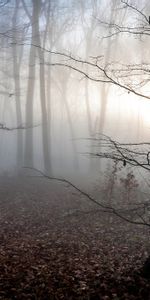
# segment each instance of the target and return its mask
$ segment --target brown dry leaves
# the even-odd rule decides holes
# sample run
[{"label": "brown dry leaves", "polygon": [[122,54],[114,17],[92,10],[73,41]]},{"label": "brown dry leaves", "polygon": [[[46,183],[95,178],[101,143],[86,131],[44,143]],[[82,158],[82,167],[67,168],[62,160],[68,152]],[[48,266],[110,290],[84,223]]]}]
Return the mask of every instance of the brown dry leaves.
[{"label": "brown dry leaves", "polygon": [[41,299],[42,300],[73,300],[77,299],[86,300],[146,300],[150,299],[150,287],[149,282],[140,276],[140,269],[145,258],[144,251],[149,245],[147,241],[147,230],[120,221],[115,216],[110,220],[109,216],[98,213],[87,214],[77,213],[77,208],[84,212],[86,202],[80,199],[79,195],[73,195],[67,188],[60,184],[55,184],[39,178],[22,178],[16,182],[14,178],[1,181],[0,186],[1,195],[0,202],[0,224],[1,228],[0,239],[0,299],[7,300]]}]

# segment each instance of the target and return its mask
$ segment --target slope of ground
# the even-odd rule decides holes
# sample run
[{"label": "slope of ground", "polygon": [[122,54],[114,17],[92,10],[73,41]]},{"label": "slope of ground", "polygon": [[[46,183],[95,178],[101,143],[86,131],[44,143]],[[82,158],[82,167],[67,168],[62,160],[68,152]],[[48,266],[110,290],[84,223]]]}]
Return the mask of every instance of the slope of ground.
[{"label": "slope of ground", "polygon": [[100,299],[104,300],[150,300],[150,285],[148,280],[144,279],[140,275],[140,269],[147,254],[145,251],[149,248],[149,233],[147,228],[135,227],[122,221],[114,216],[109,216],[99,211],[88,202],[85,198],[75,191],[62,183],[52,182],[44,178],[38,177],[1,177],[0,184],[0,293],[0,299],[7,300],[22,300],[26,299],[31,300],[59,300],[63,299],[68,300],[73,300],[77,299],[86,300],[96,300]]}]

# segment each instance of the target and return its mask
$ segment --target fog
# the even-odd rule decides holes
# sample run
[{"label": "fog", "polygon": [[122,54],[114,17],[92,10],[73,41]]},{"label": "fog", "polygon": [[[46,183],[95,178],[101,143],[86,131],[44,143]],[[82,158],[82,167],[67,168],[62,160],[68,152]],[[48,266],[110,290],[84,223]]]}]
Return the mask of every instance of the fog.
[{"label": "fog", "polygon": [[11,300],[15,299],[22,300],[26,299],[45,300],[51,299],[90,300],[98,299],[102,300],[150,299],[150,287],[145,279],[150,277],[149,235],[150,221],[149,182],[150,162],[150,82],[149,78],[150,70],[149,57],[150,39],[150,1],[142,0],[1,0],[0,6],[0,188],[0,299]]},{"label": "fog", "polygon": [[[112,84],[89,80],[82,73],[77,71],[82,66],[70,59],[71,64],[76,70],[63,65],[70,60],[61,54],[67,54],[74,58],[95,62],[96,58],[105,66],[119,68],[119,64],[139,65],[147,62],[149,53],[149,40],[144,36],[126,34],[113,34],[113,26],[108,28],[107,23],[119,23],[123,22],[132,26],[134,22],[138,22],[131,9],[123,10],[118,14],[120,2],[114,1],[71,1],[67,2],[63,1],[48,1],[36,3],[28,1],[8,1],[7,5],[2,5],[0,18],[1,24],[0,54],[1,60],[1,104],[0,122],[2,126],[0,133],[0,172],[12,172],[25,166],[32,167],[45,171],[52,175],[72,177],[96,178],[105,166],[98,163],[86,153],[98,151],[87,138],[96,137],[97,134],[103,133],[119,141],[137,142],[149,140],[149,130],[150,126],[149,113],[149,101]],[[145,74],[137,71],[129,79],[126,85],[130,87],[131,79],[138,91],[144,90],[147,94],[149,84]],[[94,79],[100,76],[97,70],[88,65],[83,68]],[[140,86],[141,80],[146,81],[146,85]],[[145,11],[149,5],[145,0]]]}]

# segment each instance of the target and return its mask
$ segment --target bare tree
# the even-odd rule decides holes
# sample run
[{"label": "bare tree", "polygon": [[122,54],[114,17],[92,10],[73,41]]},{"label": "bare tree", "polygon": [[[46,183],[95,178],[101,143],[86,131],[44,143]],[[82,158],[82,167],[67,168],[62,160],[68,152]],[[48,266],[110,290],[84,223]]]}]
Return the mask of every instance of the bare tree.
[{"label": "bare tree", "polygon": [[25,1],[23,0],[22,0],[22,4],[27,15],[27,16],[31,22],[31,44],[29,55],[29,61],[28,82],[27,86],[26,103],[26,125],[30,127],[30,128],[27,132],[26,130],[25,143],[25,161],[28,165],[33,166],[33,127],[32,129],[33,123],[33,105],[34,97],[35,77],[35,73],[36,53],[36,49],[31,45],[37,43],[36,42],[36,30],[35,26],[37,19],[36,12],[34,8],[31,15],[29,11]]},{"label": "bare tree", "polygon": [[[20,93],[21,89],[20,82],[20,76],[21,62],[23,54],[23,46],[18,48],[17,45],[17,41],[20,36],[24,34],[23,29],[22,32],[21,32],[17,30],[17,26],[19,9],[19,2],[20,1],[16,0],[15,3],[14,13],[12,19],[12,26],[14,34],[13,35],[13,45],[12,49],[13,61],[13,72],[14,84],[15,88],[14,88],[16,107],[17,127],[22,125],[20,124],[24,123],[22,121],[21,99],[21,95]],[[17,163],[18,165],[22,165],[23,161],[23,135],[22,131],[18,131],[17,134]],[[18,50],[20,52],[17,54]]]},{"label": "bare tree", "polygon": [[[84,59],[73,55],[69,53],[64,53],[43,48],[43,50],[51,54],[51,62],[46,61],[47,65],[63,67],[69,68],[76,72],[83,78],[86,80],[91,80],[100,84],[107,84],[108,86],[113,85],[122,89],[139,97],[140,101],[143,98],[149,100],[150,96],[149,92],[144,89],[149,83],[150,64],[146,62],[138,63],[126,63],[119,61],[105,61],[102,55]],[[143,169],[150,172],[150,157],[149,159],[150,152],[149,148],[150,144],[148,143],[124,144],[117,142],[109,137],[105,136],[102,136],[97,138],[91,138],[92,142],[96,141],[100,146],[100,151],[96,153],[89,152],[89,154],[98,158],[103,158],[110,159],[116,162],[120,162],[124,166],[129,165]],[[106,38],[113,38],[119,34],[126,34],[140,36],[149,36],[149,17],[144,13],[142,9],[133,5],[131,1],[118,1],[119,5],[116,9],[126,12],[125,18],[123,20],[127,21],[127,13],[129,11],[133,12],[136,16],[137,21],[141,24],[133,26],[119,25],[118,23],[103,21],[98,19],[99,26],[105,26],[106,30],[111,28],[111,34],[106,34]],[[143,203],[145,202],[139,204],[139,208],[132,208],[132,213],[134,213],[131,218],[127,216],[125,210],[121,211],[113,207],[109,206],[110,211],[125,220],[135,224],[142,224],[150,227],[149,218],[149,203]]]},{"label": "bare tree", "polygon": [[[52,61],[46,63],[55,66],[60,66],[70,68],[80,74],[82,79],[83,78],[99,83],[113,85],[122,88],[129,93],[132,93],[138,96],[146,99],[150,99],[149,93],[145,91],[145,87],[149,82],[149,78],[150,66],[148,62],[136,63],[125,63],[120,61],[106,61],[103,53],[93,57],[89,57],[85,59],[72,55],[74,54],[62,53],[57,51],[53,51],[44,48],[45,51],[51,53],[52,57]],[[137,16],[137,21],[144,24],[138,26],[138,33],[133,31],[137,29],[137,25],[131,27],[126,25],[126,31],[130,36],[134,35],[145,36],[149,36],[149,20],[147,16],[139,9],[133,5],[131,5],[127,2],[121,1],[122,7],[120,8],[115,7],[116,11],[117,9],[127,10],[129,7],[131,11],[136,12],[136,15],[140,16],[140,21],[139,21]],[[123,26],[122,26],[117,23],[103,21],[97,18],[98,26],[105,26],[105,29],[112,33],[109,35],[106,34],[106,37],[110,39],[114,36],[114,29],[115,31],[115,35],[124,34]],[[127,19],[127,11],[125,16],[124,13],[121,23]],[[117,34],[115,29],[119,27],[119,31]],[[111,17],[113,19],[117,14]],[[133,17],[130,15],[131,19]],[[104,38],[105,36],[101,37]]]}]

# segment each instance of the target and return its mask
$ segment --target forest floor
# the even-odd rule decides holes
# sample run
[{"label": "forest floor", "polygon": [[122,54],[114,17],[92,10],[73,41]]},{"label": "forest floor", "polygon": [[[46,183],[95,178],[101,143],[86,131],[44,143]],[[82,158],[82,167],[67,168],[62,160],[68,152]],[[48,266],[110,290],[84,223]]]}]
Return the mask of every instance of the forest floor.
[{"label": "forest floor", "polygon": [[140,270],[145,259],[146,251],[150,245],[148,229],[126,223],[115,217],[101,212],[78,193],[64,184],[49,180],[45,178],[23,176],[25,177],[0,177],[0,299],[7,300],[33,300],[64,300],[73,300],[77,299],[86,300],[132,300],[136,299],[143,300],[150,300],[150,282],[140,276]]}]

